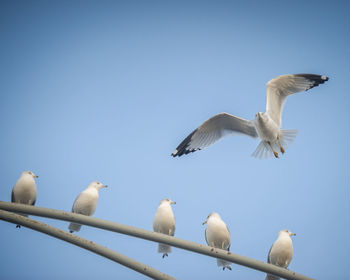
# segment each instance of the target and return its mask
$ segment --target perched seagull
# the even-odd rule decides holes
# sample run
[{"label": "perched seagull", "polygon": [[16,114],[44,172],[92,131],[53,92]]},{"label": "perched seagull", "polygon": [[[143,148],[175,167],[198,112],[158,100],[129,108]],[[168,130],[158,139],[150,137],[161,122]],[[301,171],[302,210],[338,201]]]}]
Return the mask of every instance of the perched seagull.
[{"label": "perched seagull", "polygon": [[[172,209],[171,204],[175,204],[177,203],[168,199],[164,199],[162,200],[161,200],[154,217],[153,224],[153,228],[154,232],[162,233],[167,235],[174,236],[176,225],[175,219],[174,216]],[[169,254],[167,253],[171,253],[171,247],[168,245],[159,243],[158,248],[158,253],[163,253],[162,258],[163,258]]]},{"label": "perched seagull", "polygon": [[248,120],[237,117],[227,113],[221,113],[214,116],[206,121],[185,138],[172,154],[173,157],[179,156],[205,148],[225,136],[232,133],[241,133],[249,136],[253,138],[260,138],[261,142],[251,156],[259,158],[267,158],[273,155],[277,158],[279,157],[279,151],[283,154],[288,144],[292,143],[296,136],[298,130],[280,130],[283,106],[288,96],[298,92],[305,91],[324,83],[329,79],[328,77],[314,74],[291,74],[277,77],[268,82],[266,88],[266,113],[261,112],[257,113],[254,120]]},{"label": "perched seagull", "polygon": [[[230,247],[230,233],[228,228],[225,222],[221,218],[219,214],[213,211],[202,224],[207,224],[205,232],[205,238],[208,245],[217,248],[229,251]],[[217,267],[223,267],[223,270],[227,269],[231,270],[230,264],[231,263],[221,259],[217,259]]]},{"label": "perched seagull", "polygon": [[[90,216],[95,212],[97,206],[99,194],[98,192],[101,188],[105,188],[108,186],[95,181],[90,184],[85,190],[81,192],[75,200],[72,208],[72,212],[75,213]],[[71,222],[73,223],[70,223],[68,228],[71,233],[80,231],[81,225],[76,223]]]},{"label": "perched seagull", "polygon": [[[24,171],[14,186],[12,191],[11,198],[11,202],[33,205],[34,205],[36,201],[37,191],[36,184],[34,178],[38,178],[39,177],[32,172],[30,171]],[[16,228],[20,228],[20,225],[16,225]],[[22,214],[23,216],[27,216],[26,214]]]},{"label": "perched seagull", "polygon": [[[293,256],[293,248],[292,241],[290,237],[291,236],[293,236],[297,235],[293,233],[288,230],[282,230],[278,233],[278,237],[271,247],[269,252],[267,262],[284,268],[288,268]],[[266,280],[279,280],[280,278],[276,276],[268,274],[265,279]]]}]

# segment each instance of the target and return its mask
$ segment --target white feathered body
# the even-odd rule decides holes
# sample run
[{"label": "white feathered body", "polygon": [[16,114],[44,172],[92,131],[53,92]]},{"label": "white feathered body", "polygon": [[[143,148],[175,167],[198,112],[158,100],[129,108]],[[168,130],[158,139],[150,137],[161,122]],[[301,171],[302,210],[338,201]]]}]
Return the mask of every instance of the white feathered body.
[{"label": "white feathered body", "polygon": [[264,141],[274,143],[272,142],[276,141],[280,134],[280,128],[275,122],[267,113],[258,113],[256,119],[254,120],[254,124],[257,131],[259,137]]},{"label": "white feathered body", "polygon": [[98,190],[94,188],[89,188],[85,190],[84,190],[76,199],[72,208],[72,212],[85,215],[90,216],[94,213],[97,207],[98,200],[99,194],[98,195]]},{"label": "white feathered body", "polygon": [[[163,200],[162,201],[156,211],[153,222],[153,229],[155,232],[162,233],[167,235],[174,236],[176,225],[176,223],[174,215],[169,201]],[[166,254],[171,252],[171,247],[168,245],[163,244],[159,243],[158,248],[158,252]]]},{"label": "white feathered body", "polygon": [[289,265],[292,259],[293,255],[293,248],[292,241],[290,237],[287,233],[281,233],[278,238],[272,246],[270,251],[269,258],[269,263],[282,267],[287,268]]},{"label": "white feathered body", "polygon": [[[288,231],[280,231],[277,240],[275,241],[271,247],[268,257],[268,263],[270,263],[284,268],[288,268],[293,256],[293,248],[292,241],[291,239]],[[268,274],[267,273],[265,280],[279,280],[280,278],[276,276]]]},{"label": "white feathered body", "polygon": [[206,234],[206,240],[209,246],[226,250],[228,250],[230,246],[230,234],[225,223],[220,219],[209,219],[207,223]]},{"label": "white feathered body", "polygon": [[258,158],[266,158],[272,156],[274,151],[279,152],[282,146],[285,149],[293,142],[298,132],[297,130],[281,130],[280,125],[275,122],[273,118],[269,116],[267,112],[263,113],[257,113],[256,117],[253,122],[258,135],[260,137],[261,141],[252,155]]},{"label": "white feathered body", "polygon": [[12,196],[11,201],[13,202],[32,205],[35,203],[37,195],[37,190],[35,181],[32,175],[24,172],[22,174],[14,186],[12,192]]},{"label": "white feathered body", "polygon": [[[205,231],[205,236],[207,244],[216,248],[218,248],[229,251],[230,245],[230,233],[226,224],[217,213],[214,213],[210,214],[207,220],[207,227]],[[226,267],[230,269],[229,265],[232,263],[225,261],[221,259],[217,259],[217,265],[220,267]]]},{"label": "white feathered body", "polygon": [[[90,185],[90,186],[79,194],[74,203],[72,208],[72,212],[75,213],[90,216],[95,212],[97,206],[99,195],[98,191],[95,187]],[[81,226],[80,224],[75,223],[71,222],[69,226],[69,229],[71,232],[80,230]]]}]

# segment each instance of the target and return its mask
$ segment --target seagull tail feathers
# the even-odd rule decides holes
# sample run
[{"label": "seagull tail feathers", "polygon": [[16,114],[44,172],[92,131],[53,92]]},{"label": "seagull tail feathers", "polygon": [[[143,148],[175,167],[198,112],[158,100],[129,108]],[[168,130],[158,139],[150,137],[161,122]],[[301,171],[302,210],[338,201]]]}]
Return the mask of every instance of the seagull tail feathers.
[{"label": "seagull tail feathers", "polygon": [[230,268],[231,263],[227,261],[221,259],[217,259],[217,266],[220,267],[229,268],[227,269],[231,270],[231,266]]},{"label": "seagull tail feathers", "polygon": [[253,151],[252,156],[257,158],[262,159],[268,158],[274,156],[274,150],[277,154],[281,153],[285,153],[284,152],[290,144],[292,144],[295,139],[298,132],[297,130],[281,130],[279,138],[279,142],[277,139],[275,142],[271,143],[271,147],[266,141],[261,141],[254,152]]},{"label": "seagull tail feathers", "polygon": [[281,144],[284,149],[286,149],[289,145],[293,143],[298,133],[298,130],[292,129],[288,130],[281,130],[280,141]]},{"label": "seagull tail feathers", "polygon": [[262,141],[261,141],[255,150],[252,154],[252,156],[261,159],[265,159],[273,156],[273,152],[272,150],[267,143],[268,142]]},{"label": "seagull tail feathers", "polygon": [[76,231],[76,232],[80,231],[81,225],[79,224],[74,223],[70,223],[68,229],[69,229],[71,233],[72,232]]},{"label": "seagull tail feathers", "polygon": [[166,254],[167,253],[171,253],[171,246],[159,243],[158,246],[158,253],[162,253]]}]

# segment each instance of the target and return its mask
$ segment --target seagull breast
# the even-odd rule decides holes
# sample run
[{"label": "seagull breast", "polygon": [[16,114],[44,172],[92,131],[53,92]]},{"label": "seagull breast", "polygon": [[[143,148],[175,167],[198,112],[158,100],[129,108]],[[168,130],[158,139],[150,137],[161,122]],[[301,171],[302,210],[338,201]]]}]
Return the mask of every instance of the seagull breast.
[{"label": "seagull breast", "polygon": [[35,203],[37,193],[36,184],[34,179],[32,176],[25,174],[26,175],[22,175],[15,185],[13,189],[13,201],[11,202],[18,202],[26,204],[31,204]]},{"label": "seagull breast", "polygon": [[173,212],[171,206],[168,204],[163,204],[158,207],[158,208],[155,215],[153,223],[153,228],[155,232],[159,232],[160,233],[174,235],[175,229],[175,220]]},{"label": "seagull breast", "polygon": [[257,131],[258,135],[263,141],[272,142],[276,140],[279,135],[280,131],[279,127],[269,115],[265,113],[258,113],[255,119],[254,124]]}]

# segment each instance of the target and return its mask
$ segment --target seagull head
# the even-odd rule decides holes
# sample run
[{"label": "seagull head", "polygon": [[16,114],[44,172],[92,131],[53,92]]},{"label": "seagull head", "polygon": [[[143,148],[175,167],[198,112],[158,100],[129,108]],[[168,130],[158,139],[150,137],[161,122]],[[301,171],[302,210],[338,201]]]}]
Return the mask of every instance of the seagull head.
[{"label": "seagull head", "polygon": [[260,112],[258,112],[257,114],[256,112],[255,118],[256,120],[260,120],[264,118],[264,113]]},{"label": "seagull head", "polygon": [[105,188],[109,187],[107,185],[103,185],[103,184],[97,181],[95,181],[93,182],[88,186],[94,188],[98,190],[103,189],[101,188]]},{"label": "seagull head", "polygon": [[37,178],[40,176],[35,175],[33,172],[29,171],[25,171],[21,174],[24,175],[29,175],[33,177],[33,178]]},{"label": "seagull head", "polygon": [[171,200],[167,198],[162,200],[161,199],[160,204],[161,204],[165,203],[171,205],[172,204],[176,204],[176,202]]},{"label": "seagull head", "polygon": [[284,229],[286,230],[282,230],[279,232],[279,236],[283,234],[284,235],[292,236],[296,236],[296,234],[291,232],[290,230]]},{"label": "seagull head", "polygon": [[202,224],[203,225],[207,223],[210,218],[214,218],[215,217],[221,219],[220,215],[218,213],[214,212],[213,212],[211,213],[210,213],[206,219]]}]

